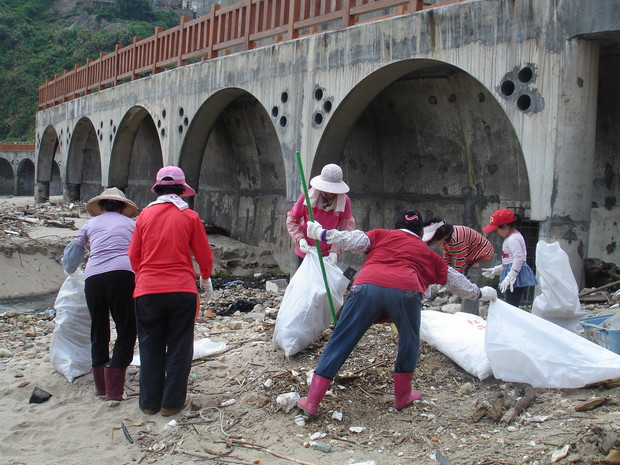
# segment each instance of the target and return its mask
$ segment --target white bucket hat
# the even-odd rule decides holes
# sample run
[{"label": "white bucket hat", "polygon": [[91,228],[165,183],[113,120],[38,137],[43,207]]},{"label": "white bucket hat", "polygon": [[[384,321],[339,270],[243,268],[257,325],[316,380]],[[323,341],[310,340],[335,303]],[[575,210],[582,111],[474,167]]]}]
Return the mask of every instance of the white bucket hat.
[{"label": "white bucket hat", "polygon": [[320,175],[311,179],[310,184],[314,188],[324,192],[336,194],[343,194],[349,192],[349,187],[343,180],[343,173],[341,168],[335,164],[328,164],[323,167]]},{"label": "white bucket hat", "polygon": [[131,218],[135,217],[138,213],[139,210],[136,204],[130,200],[126,198],[125,194],[120,189],[113,187],[104,190],[101,195],[91,198],[86,205],[86,209],[91,216],[97,216],[103,213],[99,203],[100,200],[116,200],[125,203],[125,206],[121,212],[122,214]]}]

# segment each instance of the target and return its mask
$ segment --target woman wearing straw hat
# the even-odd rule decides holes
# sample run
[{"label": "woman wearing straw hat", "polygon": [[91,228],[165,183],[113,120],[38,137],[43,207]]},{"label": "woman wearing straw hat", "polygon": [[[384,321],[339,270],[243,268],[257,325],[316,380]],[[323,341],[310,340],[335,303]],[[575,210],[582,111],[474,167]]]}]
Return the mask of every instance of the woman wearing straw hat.
[{"label": "woman wearing straw hat", "polygon": [[[64,270],[69,273],[74,272],[83,259],[86,245],[90,245],[90,253],[85,269],[85,295],[91,319],[91,353],[96,395],[111,400],[123,400],[124,385],[126,369],[133,357],[136,334],[133,294],[134,290],[134,273],[127,254],[135,223],[132,219],[138,212],[138,207],[117,188],[113,187],[104,190],[102,194],[87,201],[86,209],[92,217],[82,228],[75,240],[66,247],[62,261]],[[117,335],[110,359],[110,314],[114,321]]]},{"label": "woman wearing straw hat", "polygon": [[187,385],[193,356],[194,324],[199,304],[192,254],[200,269],[200,287],[205,290],[205,298],[207,302],[213,295],[211,277],[213,257],[204,226],[199,216],[181,197],[192,196],[196,193],[185,181],[184,172],[177,166],[166,166],[159,170],[152,191],[159,197],[144,209],[138,218],[128,254],[136,272],[135,307],[140,354],[140,382],[139,405],[144,413],[150,415],[160,412],[164,416],[171,416],[186,407]]},{"label": "woman wearing straw hat", "polygon": [[[355,230],[355,221],[352,215],[350,198],[346,194],[349,190],[349,186],[344,182],[342,169],[337,164],[328,164],[323,167],[321,174],[312,178],[310,182],[311,189],[308,191],[314,219],[328,229]],[[287,215],[287,229],[290,235],[295,241],[296,246],[295,251],[300,260],[304,258],[305,254],[315,246],[315,241],[307,236],[306,227],[309,217],[303,192]],[[324,242],[320,242],[321,251],[323,256],[327,256],[327,260],[334,265],[337,265],[338,258],[342,251],[339,247],[328,244]]]}]

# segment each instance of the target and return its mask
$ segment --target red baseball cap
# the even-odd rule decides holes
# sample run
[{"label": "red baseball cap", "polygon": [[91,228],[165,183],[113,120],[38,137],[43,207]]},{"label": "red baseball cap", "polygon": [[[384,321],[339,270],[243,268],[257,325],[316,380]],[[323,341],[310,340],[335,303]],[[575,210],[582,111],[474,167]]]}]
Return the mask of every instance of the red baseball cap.
[{"label": "red baseball cap", "polygon": [[498,209],[491,215],[489,224],[481,229],[485,233],[489,233],[495,230],[500,226],[511,223],[515,221],[515,217],[514,213],[510,210],[506,209]]}]

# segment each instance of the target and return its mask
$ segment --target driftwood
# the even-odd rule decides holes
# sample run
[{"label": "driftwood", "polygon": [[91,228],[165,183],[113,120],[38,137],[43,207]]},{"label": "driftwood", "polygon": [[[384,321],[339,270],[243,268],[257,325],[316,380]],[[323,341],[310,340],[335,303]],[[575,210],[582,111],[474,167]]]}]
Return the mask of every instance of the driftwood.
[{"label": "driftwood", "polygon": [[525,393],[521,399],[511,408],[504,414],[500,421],[500,426],[506,426],[510,424],[515,418],[526,410],[533,403],[536,398],[536,390],[531,387],[527,387]]},{"label": "driftwood", "polygon": [[592,410],[606,403],[609,400],[605,397],[596,397],[580,404],[575,407],[575,411],[580,412]]},{"label": "driftwood", "polygon": [[620,378],[615,378],[611,379],[586,385],[585,388],[591,388],[612,389],[618,387],[620,387]]},{"label": "driftwood", "polygon": [[230,439],[229,442],[230,444],[256,450],[259,450],[272,455],[276,457],[291,461],[303,465],[312,465],[311,463],[289,457],[271,450],[262,445],[251,443],[241,440],[234,439]]},{"label": "driftwood", "polygon": [[506,407],[514,402],[514,398],[505,392],[497,392],[490,397],[479,400],[476,405],[476,410],[471,417],[473,422],[477,422],[486,416],[496,421],[500,421],[503,411]]}]

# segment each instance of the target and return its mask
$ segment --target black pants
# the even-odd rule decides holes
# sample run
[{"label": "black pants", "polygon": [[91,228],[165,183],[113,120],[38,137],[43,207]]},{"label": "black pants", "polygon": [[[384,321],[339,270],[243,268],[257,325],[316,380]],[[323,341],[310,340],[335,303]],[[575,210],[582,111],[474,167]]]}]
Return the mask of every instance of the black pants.
[{"label": "black pants", "polygon": [[[133,293],[135,284],[134,272],[122,270],[117,270],[88,277],[85,281],[85,295],[91,319],[91,348],[92,366],[97,367],[110,362],[109,366],[115,368],[125,368],[130,364],[133,357],[136,335]],[[115,324],[117,335],[110,360],[110,314]]]},{"label": "black pants", "polygon": [[140,383],[139,405],[141,409],[158,410],[162,408],[172,409],[183,406],[186,398],[187,384],[193,356],[194,324],[197,305],[197,294],[180,292],[173,293],[149,294],[135,298],[135,307],[140,355]]},{"label": "black pants", "polygon": [[505,294],[505,301],[509,304],[518,308],[521,302],[524,293],[527,287],[513,287],[514,291],[507,290]]}]

